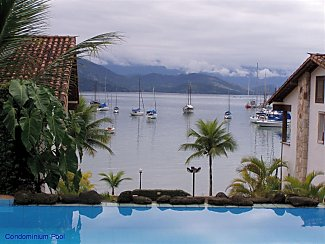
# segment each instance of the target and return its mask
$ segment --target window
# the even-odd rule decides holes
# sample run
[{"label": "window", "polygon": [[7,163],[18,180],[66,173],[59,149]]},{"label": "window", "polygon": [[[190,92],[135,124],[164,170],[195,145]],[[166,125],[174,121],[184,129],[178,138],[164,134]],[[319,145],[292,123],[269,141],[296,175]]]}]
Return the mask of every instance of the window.
[{"label": "window", "polygon": [[318,143],[323,144],[324,144],[325,125],[325,112],[319,112],[318,117]]},{"label": "window", "polygon": [[325,76],[318,76],[316,77],[316,81],[315,98],[315,103],[324,103],[324,91],[325,93],[324,86]]}]

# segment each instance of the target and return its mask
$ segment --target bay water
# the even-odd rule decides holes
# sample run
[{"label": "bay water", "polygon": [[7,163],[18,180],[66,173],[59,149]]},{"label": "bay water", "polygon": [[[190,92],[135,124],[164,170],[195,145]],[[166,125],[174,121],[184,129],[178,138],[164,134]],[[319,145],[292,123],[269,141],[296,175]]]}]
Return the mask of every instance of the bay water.
[{"label": "bay water", "polygon": [[[145,116],[137,117],[130,117],[130,109],[138,107],[138,93],[115,93],[109,96],[111,108],[115,106],[115,96],[120,110],[118,114],[112,113],[112,108],[108,111],[97,112],[96,118],[110,117],[115,128],[115,134],[112,135],[109,146],[115,154],[111,155],[106,151],[98,149],[94,157],[85,154],[81,167],[83,172],[92,171],[91,183],[95,184],[95,189],[101,193],[112,191],[100,178],[99,173],[117,172],[123,169],[126,177],[132,177],[131,181],[123,181],[120,185],[115,194],[119,194],[121,191],[137,189],[140,187],[140,176],[139,169],[142,169],[142,189],[182,189],[192,194],[192,174],[187,172],[187,167],[201,167],[201,171],[195,175],[195,195],[208,195],[209,179],[208,157],[197,159],[186,165],[185,161],[194,152],[188,151],[179,151],[180,144],[194,142],[192,138],[187,138],[187,131],[191,128],[196,129],[196,123],[198,119],[223,121],[224,112],[228,109],[229,104],[233,117],[225,125],[226,129],[232,134],[238,144],[238,149],[234,152],[229,152],[228,157],[222,156],[213,159],[213,194],[225,190],[234,178],[239,176],[237,170],[240,166],[241,158],[249,156],[255,156],[269,162],[275,158],[280,158],[281,140],[281,128],[262,128],[250,123],[249,118],[256,111],[245,109],[245,105],[251,97],[230,95],[230,104],[228,100],[228,95],[192,94],[192,104],[194,108],[194,113],[189,115],[183,114],[182,108],[187,102],[186,94],[176,94],[156,93],[156,99],[158,115],[157,120],[148,120]],[[154,104],[153,94],[144,92],[143,97],[145,109],[153,108]],[[106,98],[105,93],[97,94],[97,98],[103,102]],[[89,101],[93,99],[93,94],[89,93],[82,94]],[[111,126],[110,123],[103,126]]]}]

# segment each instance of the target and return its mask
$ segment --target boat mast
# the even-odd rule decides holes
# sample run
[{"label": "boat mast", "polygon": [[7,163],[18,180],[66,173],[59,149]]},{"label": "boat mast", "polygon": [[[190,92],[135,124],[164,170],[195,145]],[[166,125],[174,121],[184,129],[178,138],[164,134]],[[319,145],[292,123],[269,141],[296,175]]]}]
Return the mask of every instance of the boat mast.
[{"label": "boat mast", "polygon": [[[259,70],[258,65],[258,61],[257,64],[257,68],[256,72],[257,82],[257,88],[258,86],[259,75],[258,72]],[[256,103],[258,106],[258,92],[256,92]]]},{"label": "boat mast", "polygon": [[191,104],[191,82],[189,85],[189,103],[187,104]]},{"label": "boat mast", "polygon": [[230,111],[230,93],[228,88],[228,111]]},{"label": "boat mast", "polygon": [[140,110],[140,77],[139,79],[139,83],[138,86],[139,84],[138,93],[138,107]]},{"label": "boat mast", "polygon": [[107,81],[107,77],[105,74],[105,89],[104,87],[105,91],[105,103],[109,103],[107,101],[107,89],[106,85]]},{"label": "boat mast", "polygon": [[155,93],[155,89],[153,88],[154,102],[154,107],[156,111],[156,102]]},{"label": "boat mast", "polygon": [[266,101],[267,97],[266,92],[266,71],[265,71],[264,86],[264,98],[263,107],[266,107]]},{"label": "boat mast", "polygon": [[115,107],[117,107],[117,89],[116,87],[116,91],[115,102]]},{"label": "boat mast", "polygon": [[94,97],[94,101],[97,101],[97,81],[96,79],[95,86],[95,90],[94,88],[95,92]]}]

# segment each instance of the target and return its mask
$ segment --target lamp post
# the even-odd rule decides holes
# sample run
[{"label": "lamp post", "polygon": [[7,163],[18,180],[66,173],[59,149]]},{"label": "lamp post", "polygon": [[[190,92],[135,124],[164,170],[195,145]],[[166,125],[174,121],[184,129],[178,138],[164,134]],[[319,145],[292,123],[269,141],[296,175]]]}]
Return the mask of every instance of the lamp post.
[{"label": "lamp post", "polygon": [[195,173],[199,172],[201,169],[201,167],[196,168],[193,166],[190,167],[192,168],[187,168],[187,171],[191,173],[192,173],[193,177],[193,196],[194,198],[195,190]]},{"label": "lamp post", "polygon": [[142,173],[143,171],[140,167],[139,172],[139,188],[141,191],[142,187]]}]

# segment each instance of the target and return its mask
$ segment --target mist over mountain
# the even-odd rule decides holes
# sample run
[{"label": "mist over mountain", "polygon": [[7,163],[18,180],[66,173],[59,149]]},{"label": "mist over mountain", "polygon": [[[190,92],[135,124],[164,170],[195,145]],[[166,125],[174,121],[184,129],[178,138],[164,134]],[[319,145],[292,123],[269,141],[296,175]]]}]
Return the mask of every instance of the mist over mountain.
[{"label": "mist over mountain", "polygon": [[227,94],[228,92],[235,95],[244,94],[248,94],[248,82],[250,82],[250,94],[264,94],[265,88],[267,88],[267,94],[272,94],[276,88],[280,86],[284,81],[285,77],[277,77],[264,81],[260,79],[258,82],[252,78],[244,77],[240,77],[218,76],[214,74],[206,73],[190,73],[188,74],[183,71],[174,69],[169,69],[163,66],[153,66],[139,65],[125,66],[109,63],[104,66],[96,64],[85,59],[78,59],[78,65],[79,87],[80,91],[104,91],[106,82],[106,91],[131,92],[139,91],[139,79],[141,84],[141,90],[147,92],[152,91],[153,86],[157,92],[178,93],[183,93],[187,92],[188,84],[191,83],[192,89],[192,93],[211,94]]}]

